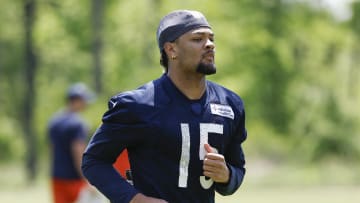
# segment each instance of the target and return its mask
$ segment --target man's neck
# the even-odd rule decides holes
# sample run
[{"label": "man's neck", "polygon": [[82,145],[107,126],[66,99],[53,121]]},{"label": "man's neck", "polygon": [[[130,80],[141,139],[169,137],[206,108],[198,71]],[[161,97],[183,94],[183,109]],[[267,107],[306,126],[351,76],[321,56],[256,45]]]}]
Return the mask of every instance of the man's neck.
[{"label": "man's neck", "polygon": [[75,102],[72,103],[70,102],[67,107],[68,112],[77,113],[81,111],[81,108],[79,104]]},{"label": "man's neck", "polygon": [[205,92],[206,88],[206,79],[204,75],[200,74],[184,74],[177,72],[178,73],[172,72],[168,72],[167,75],[178,89],[189,99],[192,100],[196,100],[201,98]]}]

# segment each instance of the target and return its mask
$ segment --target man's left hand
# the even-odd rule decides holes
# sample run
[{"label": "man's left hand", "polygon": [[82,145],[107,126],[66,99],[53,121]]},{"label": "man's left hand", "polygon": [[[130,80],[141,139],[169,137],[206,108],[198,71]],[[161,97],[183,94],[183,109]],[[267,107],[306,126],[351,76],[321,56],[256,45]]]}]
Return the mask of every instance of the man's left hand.
[{"label": "man's left hand", "polygon": [[214,181],[220,183],[227,183],[229,180],[230,172],[226,164],[226,162],[224,156],[215,152],[217,151],[213,149],[209,144],[205,144],[204,147],[206,152],[207,152],[204,158],[203,165],[204,175],[210,178]]}]

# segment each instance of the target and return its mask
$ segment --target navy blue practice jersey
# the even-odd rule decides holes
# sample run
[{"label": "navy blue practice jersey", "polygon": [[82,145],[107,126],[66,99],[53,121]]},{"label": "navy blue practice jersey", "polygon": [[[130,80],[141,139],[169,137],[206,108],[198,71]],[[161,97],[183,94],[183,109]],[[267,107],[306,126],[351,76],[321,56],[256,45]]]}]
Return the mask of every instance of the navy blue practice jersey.
[{"label": "navy blue practice jersey", "polygon": [[78,113],[74,112],[62,111],[55,114],[50,121],[48,125],[48,134],[51,145],[52,145],[51,150],[52,158],[51,169],[51,173],[52,177],[57,179],[74,180],[80,179],[82,178],[78,171],[74,160],[71,145],[72,147],[73,142],[78,141],[85,143],[88,133],[88,128],[84,120],[80,117]]},{"label": "navy blue practice jersey", "polygon": [[[190,100],[180,92],[167,76],[163,76],[133,91],[125,92],[113,97],[109,102],[109,110],[103,115],[103,123],[97,130],[91,140],[84,154],[82,167],[85,177],[113,202],[117,203],[130,201],[136,193],[140,192],[146,195],[166,200],[172,203],[203,203],[214,202],[215,190],[224,196],[234,193],[241,184],[245,171],[244,167],[245,161],[241,144],[246,139],[245,120],[245,114],[242,101],[236,94],[214,83],[207,81],[205,94],[198,100]],[[219,153],[224,155],[230,172],[230,181],[226,184],[217,183],[203,176],[203,161],[205,153],[204,143],[210,144]],[[134,185],[130,185],[112,168],[112,164],[125,147],[128,150]]]}]

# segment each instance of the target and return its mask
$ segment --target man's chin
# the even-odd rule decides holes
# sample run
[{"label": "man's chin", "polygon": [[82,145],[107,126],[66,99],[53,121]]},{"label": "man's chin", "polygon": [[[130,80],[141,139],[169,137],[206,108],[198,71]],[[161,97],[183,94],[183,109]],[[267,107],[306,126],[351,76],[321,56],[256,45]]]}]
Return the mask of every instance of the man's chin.
[{"label": "man's chin", "polygon": [[208,64],[200,63],[197,67],[196,71],[199,73],[206,75],[211,75],[216,73],[216,68],[215,64]]}]

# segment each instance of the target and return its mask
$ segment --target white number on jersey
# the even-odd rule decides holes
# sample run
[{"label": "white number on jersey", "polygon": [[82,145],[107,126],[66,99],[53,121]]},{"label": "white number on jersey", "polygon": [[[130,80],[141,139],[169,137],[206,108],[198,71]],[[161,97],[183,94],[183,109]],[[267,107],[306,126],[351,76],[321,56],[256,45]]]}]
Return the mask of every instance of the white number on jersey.
[{"label": "white number on jersey", "polygon": [[[182,148],[180,161],[179,166],[179,177],[178,186],[183,188],[187,188],[188,172],[188,167],[190,159],[190,132],[188,123],[181,123],[182,144]],[[209,133],[223,134],[223,124],[205,123],[200,123],[200,138],[199,155],[199,159],[202,160],[204,159],[206,153],[205,151],[204,144],[208,143],[208,137]],[[209,189],[213,183],[213,179],[206,179],[205,176],[200,176],[200,182],[201,186],[205,189]],[[217,152],[215,148],[213,149]]]}]

